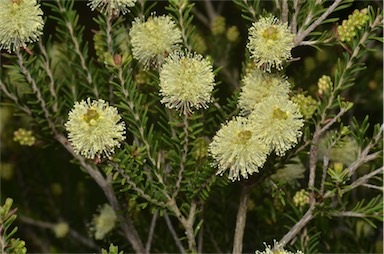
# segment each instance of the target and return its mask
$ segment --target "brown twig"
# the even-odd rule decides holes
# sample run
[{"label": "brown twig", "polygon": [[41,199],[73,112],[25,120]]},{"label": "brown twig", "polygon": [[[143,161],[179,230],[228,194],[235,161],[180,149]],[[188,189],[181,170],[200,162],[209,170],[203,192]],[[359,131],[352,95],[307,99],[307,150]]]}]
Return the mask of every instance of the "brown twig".
[{"label": "brown twig", "polygon": [[233,250],[232,252],[233,254],[242,253],[243,243],[244,229],[245,229],[247,210],[247,205],[250,194],[251,185],[244,185],[241,192],[239,206],[237,214],[235,231],[234,238]]},{"label": "brown twig", "polygon": [[153,215],[152,218],[150,228],[146,245],[145,249],[147,254],[149,254],[151,249],[151,245],[153,240],[153,237],[155,229],[158,216],[158,208]]},{"label": "brown twig", "polygon": [[181,254],[182,253],[186,253],[186,251],[183,246],[175,230],[169,217],[167,212],[164,212],[164,217],[166,221],[166,223],[171,234],[175,242],[177,247],[179,248]]},{"label": "brown twig", "polygon": [[[327,18],[342,1],[343,0],[335,0],[319,18],[315,20],[312,24],[303,31],[299,31],[296,36],[294,40],[294,45],[296,46],[300,45],[307,35],[309,34]],[[312,17],[311,15],[308,15],[305,23],[309,23],[311,21]]]},{"label": "brown twig", "polygon": [[61,134],[56,134],[55,138],[59,141],[74,158],[78,160],[80,164],[94,180],[99,186],[102,190],[107,198],[108,201],[112,207],[117,213],[122,221],[120,225],[123,231],[125,236],[132,246],[136,253],[144,253],[145,249],[141,240],[131,220],[128,216],[124,217],[121,214],[121,209],[118,201],[113,189],[111,185],[103,176],[98,169],[92,166],[81,156],[75,153],[72,147],[69,143],[67,139]]}]

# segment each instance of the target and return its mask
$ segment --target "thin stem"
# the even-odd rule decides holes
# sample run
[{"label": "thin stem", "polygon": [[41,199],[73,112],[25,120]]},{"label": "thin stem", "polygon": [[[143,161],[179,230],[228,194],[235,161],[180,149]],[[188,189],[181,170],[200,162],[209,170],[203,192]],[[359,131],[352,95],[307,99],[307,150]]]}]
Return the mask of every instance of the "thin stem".
[{"label": "thin stem", "polygon": [[152,242],[155,229],[158,216],[158,208],[153,215],[151,222],[150,228],[147,241],[145,251],[146,249],[146,253],[150,253],[151,247]]},{"label": "thin stem", "polygon": [[281,18],[282,23],[286,23],[288,20],[288,13],[289,9],[288,6],[288,2],[287,0],[283,0],[282,3]]},{"label": "thin stem", "polygon": [[235,231],[233,249],[233,254],[240,253],[242,253],[244,231],[246,223],[247,208],[248,198],[249,200],[251,186],[249,185],[244,185],[241,192],[239,206],[237,214]]},{"label": "thin stem", "polygon": [[[93,86],[93,93],[95,94],[96,98],[99,98],[99,92],[97,86],[93,84],[93,81],[92,76],[88,68],[84,57],[80,49],[80,47],[79,42],[74,33],[74,29],[71,23],[67,20],[65,20],[65,23],[69,33],[71,39],[74,46],[75,51],[80,60],[81,66],[85,73],[87,82],[90,86]],[[57,0],[58,5],[62,13],[66,12],[65,8],[62,7],[61,2]]]},{"label": "thin stem", "polygon": [[362,186],[369,188],[378,190],[382,192],[384,191],[384,187],[382,187],[370,184],[362,184]]},{"label": "thin stem", "polygon": [[324,155],[323,162],[323,170],[321,182],[320,194],[322,195],[324,194],[325,182],[327,174],[329,162],[329,158],[328,155]]},{"label": "thin stem", "polygon": [[[299,31],[299,32],[294,40],[294,45],[297,46],[305,39],[305,37],[309,34],[327,18],[341,2],[343,0],[335,0],[332,4],[332,5],[328,7],[326,11],[317,19],[307,28],[303,31]],[[311,15],[308,15],[308,17],[306,21],[309,23],[309,22],[312,18]]]},{"label": "thin stem", "polygon": [[369,144],[364,148],[362,152],[360,152],[356,161],[351,164],[348,168],[349,176],[352,176],[355,172],[361,165],[378,157],[381,153],[382,152],[377,152],[372,154],[368,154],[374,146],[378,143],[382,136],[384,125],[382,125],[379,132],[377,134]]},{"label": "thin stem", "polygon": [[295,237],[305,226],[308,223],[312,220],[314,216],[313,211],[314,213],[314,206],[310,206],[310,207],[304,215],[300,220],[300,221],[295,224],[290,230],[279,242],[283,247]]},{"label": "thin stem", "polygon": [[24,64],[23,56],[22,55],[19,49],[17,47],[16,52],[16,54],[18,58],[18,63],[21,71],[29,83],[31,84],[33,92],[36,94],[37,100],[39,101],[42,111],[43,109],[44,115],[45,117],[48,122],[49,126],[54,133],[55,133],[55,127],[52,121],[51,122],[50,114],[46,106],[46,103],[43,98],[40,90],[36,83],[36,81],[32,78],[31,74]]},{"label": "thin stem", "polygon": [[208,18],[206,17],[201,13],[194,7],[192,10],[193,15],[198,19],[208,28],[210,28],[210,22]]},{"label": "thin stem", "polygon": [[202,227],[199,232],[198,237],[198,242],[197,253],[202,253],[203,248],[204,236],[204,230],[203,230],[204,228]]},{"label": "thin stem", "polygon": [[372,214],[368,214],[360,213],[352,211],[337,211],[335,212],[330,214],[331,216],[340,217],[350,217],[359,218],[376,217],[380,215],[377,213]]},{"label": "thin stem", "polygon": [[10,99],[24,112],[29,116],[33,115],[32,114],[31,110],[27,107],[23,105],[20,104],[18,100],[17,96],[12,93],[9,92],[4,83],[0,80],[0,90]]},{"label": "thin stem", "polygon": [[52,108],[53,112],[57,112],[58,103],[55,88],[55,83],[49,60],[48,54],[47,54],[46,50],[41,41],[39,41],[38,44],[40,49],[43,56],[43,65],[46,72],[48,76],[50,81],[49,85],[49,89],[51,94],[54,99],[54,103],[52,106]]},{"label": "thin stem", "polygon": [[243,1],[248,8],[248,10],[252,16],[254,21],[255,21],[257,20],[256,15],[257,14],[253,7],[254,6],[249,6],[247,0],[243,0]]},{"label": "thin stem", "polygon": [[300,11],[300,5],[299,0],[293,0],[293,4],[294,12],[292,16],[292,18],[290,24],[291,30],[293,34],[296,34],[297,30],[297,21],[298,15]]},{"label": "thin stem", "polygon": [[126,217],[124,218],[121,214],[121,209],[116,196],[113,189],[111,185],[103,176],[97,168],[95,168],[86,162],[86,160],[81,156],[75,153],[72,147],[69,143],[67,139],[61,134],[56,134],[55,138],[71,153],[74,158],[78,160],[80,164],[94,180],[99,186],[103,191],[108,201],[112,207],[119,215],[121,221],[120,225],[127,239],[131,244],[136,253],[144,253],[145,251],[143,244],[130,218]]},{"label": "thin stem", "polygon": [[[68,234],[74,239],[79,242],[88,247],[94,249],[99,249],[99,246],[91,239],[85,237],[81,234],[75,230],[71,228],[69,228]],[[52,223],[41,221],[35,220],[31,218],[24,216],[18,216],[19,220],[23,223],[27,224],[46,229],[54,230],[54,229],[56,225]]]},{"label": "thin stem", "polygon": [[209,238],[211,242],[217,253],[224,253],[219,246],[218,242],[217,242],[215,237],[211,230],[207,227],[207,233],[209,234]]},{"label": "thin stem", "polygon": [[145,193],[143,190],[138,187],[134,181],[132,181],[129,175],[125,173],[123,169],[119,168],[117,164],[114,165],[116,171],[124,178],[125,178],[127,182],[131,187],[138,195],[146,200],[151,203],[161,207],[166,207],[166,204],[163,202],[153,198]]},{"label": "thin stem", "polygon": [[204,2],[206,9],[209,19],[210,22],[208,23],[212,23],[217,14],[216,13],[216,12],[212,4],[212,1],[210,0],[204,0]]},{"label": "thin stem", "polygon": [[281,8],[279,0],[274,0],[276,8],[279,10],[281,10]]},{"label": "thin stem", "polygon": [[112,38],[111,34],[112,28],[112,9],[110,9],[106,17],[106,31],[107,39],[106,43],[107,43],[108,50],[111,54],[113,58],[114,54],[114,53],[112,45]]},{"label": "thin stem", "polygon": [[[358,187],[367,183],[368,181],[368,180],[377,175],[380,174],[384,173],[384,167],[381,167],[359,178],[355,181],[347,188],[342,189],[340,195],[342,195]],[[330,191],[329,191],[325,193],[324,198],[324,199],[327,198],[331,197],[335,194]]]},{"label": "thin stem", "polygon": [[188,239],[189,250],[193,252],[191,253],[197,253],[196,244],[194,232],[194,228],[193,228],[196,212],[197,204],[195,200],[192,200],[191,206],[188,217],[188,220],[183,224],[186,230],[186,234]]},{"label": "thin stem", "polygon": [[175,198],[177,196],[181,186],[181,182],[183,178],[183,174],[185,170],[185,164],[187,160],[188,149],[189,143],[189,132],[188,127],[189,129],[188,113],[186,112],[184,112],[183,121],[183,125],[184,139],[183,152],[181,158],[179,167],[178,178],[176,184],[176,189],[172,196],[172,198]]},{"label": "thin stem", "polygon": [[184,17],[183,13],[185,6],[185,2],[183,1],[179,1],[178,9],[179,13],[178,12],[179,16],[178,20],[181,30],[182,37],[185,45],[189,52],[190,50],[191,52],[192,48],[191,46],[188,42],[187,32],[187,28],[185,26],[183,18]]},{"label": "thin stem", "polygon": [[308,187],[310,191],[311,189],[310,198],[310,205],[313,205],[315,201],[314,194],[315,196],[314,190],[316,171],[317,158],[318,150],[318,142],[322,134],[327,130],[339,119],[347,112],[347,108],[342,108],[338,114],[328,122],[325,126],[321,127],[320,125],[322,121],[316,125],[315,130],[312,141],[312,144],[310,148],[309,174],[309,178]]},{"label": "thin stem", "polygon": [[175,230],[169,217],[167,212],[164,212],[164,217],[169,230],[170,231],[173,238],[176,244],[176,245],[179,249],[181,253],[186,253],[186,251],[183,246]]},{"label": "thin stem", "polygon": [[139,0],[140,6],[140,18],[142,22],[144,22],[145,16],[144,14],[145,10],[145,0]]}]

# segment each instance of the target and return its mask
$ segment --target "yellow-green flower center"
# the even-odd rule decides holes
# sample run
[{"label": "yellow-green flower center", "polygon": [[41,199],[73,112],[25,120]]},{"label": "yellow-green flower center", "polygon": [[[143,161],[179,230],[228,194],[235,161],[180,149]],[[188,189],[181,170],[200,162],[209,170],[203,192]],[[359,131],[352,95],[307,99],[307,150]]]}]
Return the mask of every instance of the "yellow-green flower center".
[{"label": "yellow-green flower center", "polygon": [[88,109],[86,114],[83,117],[84,121],[88,123],[90,125],[91,125],[95,124],[95,120],[96,122],[100,116],[100,114],[94,109]]},{"label": "yellow-green flower center", "polygon": [[265,39],[276,40],[278,39],[278,30],[275,25],[271,26],[263,31],[262,35]]},{"label": "yellow-green flower center", "polygon": [[252,132],[248,130],[244,131],[242,131],[237,134],[238,138],[238,142],[241,143],[246,143],[252,136]]},{"label": "yellow-green flower center", "polygon": [[273,112],[273,118],[275,119],[284,120],[288,118],[286,117],[288,117],[286,112],[282,111],[280,108],[276,107]]}]

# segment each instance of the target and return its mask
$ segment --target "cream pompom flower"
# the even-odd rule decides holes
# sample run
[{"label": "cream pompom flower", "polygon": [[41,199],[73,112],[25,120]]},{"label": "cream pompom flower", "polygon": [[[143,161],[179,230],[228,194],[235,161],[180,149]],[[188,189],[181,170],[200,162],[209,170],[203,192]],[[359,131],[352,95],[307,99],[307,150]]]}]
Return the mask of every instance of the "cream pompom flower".
[{"label": "cream pompom flower", "polygon": [[90,0],[89,5],[93,12],[96,8],[100,8],[100,12],[105,14],[111,11],[115,15],[119,15],[120,11],[123,15],[128,12],[129,12],[129,7],[133,7],[135,4],[137,0]]},{"label": "cream pompom flower", "polygon": [[288,97],[288,93],[290,92],[290,85],[286,78],[281,77],[277,75],[265,73],[258,69],[253,69],[244,77],[242,81],[243,85],[242,90],[240,94],[239,101],[239,106],[243,111],[248,112],[253,110],[256,106],[260,102],[271,96],[282,97]]},{"label": "cream pompom flower", "polygon": [[297,143],[302,134],[301,130],[304,121],[300,112],[299,111],[299,106],[286,98],[280,97],[270,97],[257,105],[250,115],[249,118],[252,123],[254,130],[263,143],[269,145],[270,149],[275,151],[276,155],[282,156]]},{"label": "cream pompom flower", "polygon": [[170,16],[159,16],[161,17],[152,16],[145,22],[143,22],[137,17],[132,24],[129,34],[131,39],[133,57],[146,67],[153,65],[160,66],[166,55],[167,55],[180,47],[177,44],[181,42],[181,32]]},{"label": "cream pompom flower", "polygon": [[9,52],[14,51],[20,47],[26,47],[26,43],[38,41],[39,37],[42,33],[44,24],[42,16],[43,14],[39,4],[37,4],[36,0],[0,0],[0,49],[5,49]]},{"label": "cream pompom flower", "polygon": [[281,244],[275,240],[274,241],[274,247],[270,247],[272,246],[265,244],[264,242],[265,248],[266,246],[265,251],[256,251],[255,254],[304,254],[302,251],[298,250],[296,252],[292,252],[284,249],[282,244]]},{"label": "cream pompom flower", "polygon": [[247,118],[241,117],[236,117],[221,128],[214,137],[209,147],[209,150],[214,160],[214,165],[218,165],[218,170],[217,174],[222,174],[229,168],[229,179],[233,180],[240,180],[240,175],[246,179],[255,172],[259,172],[259,168],[263,166],[266,160],[269,150],[267,146],[259,139],[252,125]]},{"label": "cream pompom flower", "polygon": [[101,157],[103,153],[107,156],[110,156],[114,151],[114,146],[119,147],[121,141],[125,139],[124,135],[125,131],[125,126],[124,122],[119,122],[121,118],[115,107],[109,106],[109,104],[102,99],[91,101],[88,97],[87,101],[76,102],[73,109],[70,111],[68,120],[65,126],[69,134],[68,133],[69,140],[73,147],[75,152],[90,159],[97,157]]},{"label": "cream pompom flower", "polygon": [[251,58],[253,58],[257,67],[261,67],[265,71],[271,72],[271,67],[275,67],[279,70],[282,69],[282,61],[286,60],[291,58],[291,50],[293,47],[293,43],[294,35],[290,33],[287,23],[280,23],[278,19],[272,15],[268,17],[262,17],[259,21],[255,22],[249,30],[249,40],[247,47],[251,54]]},{"label": "cream pompom flower", "polygon": [[181,52],[175,52],[170,54],[164,63],[160,71],[160,92],[163,97],[160,103],[164,103],[168,108],[175,108],[182,111],[184,113],[191,112],[191,108],[199,109],[200,107],[206,108],[208,103],[211,101],[211,94],[214,88],[214,77],[212,63],[198,54],[193,54],[189,53],[185,54]]},{"label": "cream pompom flower", "polygon": [[112,207],[108,204],[104,204],[100,209],[100,213],[94,216],[92,222],[92,230],[94,231],[94,235],[96,240],[100,240],[104,238],[106,234],[110,232],[115,226],[117,218],[117,216],[115,212]]}]

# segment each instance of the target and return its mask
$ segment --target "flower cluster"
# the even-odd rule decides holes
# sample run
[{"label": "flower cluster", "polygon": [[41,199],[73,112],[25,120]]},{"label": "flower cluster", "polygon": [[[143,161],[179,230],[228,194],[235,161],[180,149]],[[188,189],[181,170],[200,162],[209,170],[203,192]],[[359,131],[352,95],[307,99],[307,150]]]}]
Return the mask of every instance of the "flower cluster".
[{"label": "flower cluster", "polygon": [[296,252],[295,253],[290,251],[285,250],[282,245],[275,240],[274,241],[274,246],[273,248],[265,243],[264,244],[266,248],[265,251],[256,251],[255,254],[304,254],[303,252],[299,250]]},{"label": "flower cluster", "polygon": [[368,9],[364,8],[366,9],[359,10],[355,10],[353,13],[349,15],[347,20],[343,20],[342,25],[338,26],[337,33],[340,40],[344,42],[345,41],[349,42],[353,37],[355,37],[358,31],[361,30],[365,23],[369,20]]},{"label": "flower cluster", "polygon": [[97,8],[99,8],[101,12],[105,14],[111,12],[115,15],[119,15],[120,11],[123,15],[129,11],[129,7],[133,7],[135,4],[137,0],[90,0],[89,5],[92,11],[93,11]]},{"label": "flower cluster", "polygon": [[[243,85],[238,104],[246,118],[238,118],[231,121],[217,132],[210,146],[210,150],[211,154],[219,168],[217,174],[221,174],[229,169],[229,178],[232,180],[239,180],[240,173],[245,179],[249,175],[255,172],[259,172],[259,168],[263,166],[267,157],[271,152],[275,152],[278,156],[282,156],[297,143],[302,134],[301,129],[304,124],[303,117],[297,104],[289,100],[290,84],[286,79],[274,74],[265,73],[258,69],[250,69],[242,81]],[[247,131],[246,140],[244,139],[243,131],[245,127]]]},{"label": "flower cluster", "polygon": [[0,49],[5,49],[9,52],[14,51],[20,47],[26,47],[26,43],[37,41],[42,32],[44,24],[42,16],[43,14],[39,4],[37,4],[36,0],[0,0]]},{"label": "flower cluster", "polygon": [[296,192],[293,198],[294,205],[297,207],[304,207],[305,205],[309,203],[309,197],[308,193],[305,189],[301,189],[301,190]]},{"label": "flower cluster", "polygon": [[96,240],[100,240],[104,238],[106,234],[110,232],[115,226],[117,218],[117,216],[115,212],[111,206],[107,204],[104,204],[100,210],[99,214],[95,215],[92,221],[92,229],[94,232],[94,236]]},{"label": "flower cluster", "polygon": [[288,97],[288,93],[290,92],[290,84],[286,79],[281,77],[277,75],[273,75],[265,73],[258,69],[254,69],[249,71],[242,81],[243,84],[239,99],[239,106],[242,110],[247,111],[253,111],[258,104],[267,98],[271,96],[280,97]]},{"label": "flower cluster", "polygon": [[14,136],[13,140],[20,143],[20,145],[32,146],[35,143],[36,139],[33,135],[31,130],[26,130],[23,128],[19,128],[18,130],[14,132]]},{"label": "flower cluster", "polygon": [[240,175],[245,178],[254,173],[255,172],[259,172],[258,168],[262,167],[266,160],[269,149],[267,145],[260,140],[256,132],[252,123],[247,118],[237,117],[230,121],[219,130],[213,138],[213,140],[210,145],[209,150],[216,162],[215,163],[219,169],[217,173],[222,175],[229,168],[229,179],[233,180],[240,180]]},{"label": "flower cluster", "polygon": [[300,93],[292,97],[291,100],[299,106],[300,110],[301,113],[306,120],[310,119],[316,110],[318,105],[316,100],[311,97],[310,95],[306,96],[304,94]]},{"label": "flower cluster", "polygon": [[282,156],[297,143],[302,134],[300,130],[304,125],[301,113],[300,114],[298,105],[287,99],[275,97],[270,97],[258,104],[249,117],[254,125],[254,130],[258,135],[262,142],[269,145],[270,149],[275,151],[276,155]]},{"label": "flower cluster", "polygon": [[282,63],[283,61],[291,58],[291,50],[294,46],[293,42],[294,36],[290,31],[287,23],[280,23],[276,17],[271,16],[267,17],[262,17],[259,21],[255,22],[249,30],[249,40],[247,47],[251,54],[251,58],[253,58],[257,66],[266,71],[271,72],[271,67],[275,67],[279,70],[282,69]]},{"label": "flower cluster", "polygon": [[167,55],[178,48],[177,44],[181,42],[181,32],[176,25],[170,16],[159,16],[161,17],[151,16],[146,22],[142,22],[139,18],[136,18],[133,23],[129,33],[131,40],[133,57],[146,67],[153,65],[160,66]]},{"label": "flower cluster", "polygon": [[160,71],[160,92],[163,97],[161,101],[163,103],[168,107],[177,109],[184,113],[190,113],[192,108],[198,109],[202,107],[206,108],[208,103],[211,101],[211,94],[215,85],[214,80],[213,68],[211,63],[198,54],[185,54],[181,52],[172,52],[165,61]]},{"label": "flower cluster", "polygon": [[318,81],[318,94],[321,95],[325,93],[328,89],[332,88],[333,84],[331,79],[332,78],[326,75],[323,75]]},{"label": "flower cluster", "polygon": [[91,101],[88,97],[87,101],[76,102],[73,109],[70,111],[68,121],[65,125],[66,128],[69,133],[68,136],[71,143],[76,153],[84,156],[87,158],[92,159],[96,156],[100,158],[103,152],[106,156],[110,156],[114,151],[115,146],[119,147],[121,141],[125,139],[124,135],[125,131],[125,126],[124,122],[119,122],[121,118],[116,109],[103,100],[97,100]]}]

